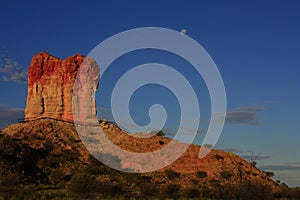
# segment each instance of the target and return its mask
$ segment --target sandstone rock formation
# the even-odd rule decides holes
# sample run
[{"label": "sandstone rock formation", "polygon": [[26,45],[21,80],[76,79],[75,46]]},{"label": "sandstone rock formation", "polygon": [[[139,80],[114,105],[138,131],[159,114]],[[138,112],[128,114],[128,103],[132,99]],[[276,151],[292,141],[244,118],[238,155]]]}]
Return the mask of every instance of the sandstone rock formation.
[{"label": "sandstone rock formation", "polygon": [[[253,199],[265,199],[266,195],[256,198],[252,196],[261,191],[265,193],[281,189],[276,183],[252,164],[234,154],[213,149],[204,159],[198,159],[198,153],[201,147],[193,144],[182,154],[178,160],[158,171],[139,174],[124,173],[113,170],[94,159],[82,141],[86,138],[92,138],[90,133],[82,137],[78,135],[78,126],[71,122],[82,120],[86,122],[96,114],[96,110],[94,93],[97,89],[99,78],[99,69],[95,61],[80,55],[71,56],[64,60],[59,59],[46,53],[41,53],[34,56],[28,71],[28,93],[26,111],[26,121],[11,125],[0,131],[0,186],[6,185],[17,186],[21,188],[27,185],[41,184],[44,191],[47,184],[52,191],[54,185],[58,185],[66,188],[71,185],[73,178],[80,174],[87,176],[88,180],[93,180],[92,188],[96,185],[103,186],[110,185],[115,188],[114,184],[120,183],[124,195],[143,193],[142,184],[152,193],[158,196],[170,185],[180,185],[184,193],[190,189],[196,190],[199,194],[193,197],[206,197],[202,199],[219,199],[214,193],[219,193],[220,199],[226,199],[223,195],[229,193],[227,199],[246,199],[236,196],[251,191],[245,194]],[[105,135],[110,141],[120,148],[129,152],[144,153],[157,151],[170,143],[172,139],[164,137],[158,134],[152,134],[150,138],[145,138],[127,133],[114,124],[100,119],[95,123],[102,128]],[[142,167],[145,160],[123,160],[116,156],[112,156],[109,151],[105,151],[101,158],[112,159],[114,163],[124,169],[130,169],[134,171],[142,171]],[[178,150],[181,143],[177,140]],[[86,129],[81,123],[79,127]],[[254,190],[251,186],[258,186]],[[107,194],[105,190],[101,196]],[[97,143],[96,148],[100,148]],[[140,199],[145,199],[142,195]]]},{"label": "sandstone rock formation", "polygon": [[25,120],[28,121],[43,118],[49,118],[73,122],[72,101],[73,92],[76,92],[76,98],[75,103],[78,109],[76,109],[84,120],[88,116],[96,114],[96,110],[94,94],[96,92],[99,80],[99,68],[94,60],[81,55],[74,55],[62,60],[44,52],[34,55],[28,70],[28,93],[25,112]]}]

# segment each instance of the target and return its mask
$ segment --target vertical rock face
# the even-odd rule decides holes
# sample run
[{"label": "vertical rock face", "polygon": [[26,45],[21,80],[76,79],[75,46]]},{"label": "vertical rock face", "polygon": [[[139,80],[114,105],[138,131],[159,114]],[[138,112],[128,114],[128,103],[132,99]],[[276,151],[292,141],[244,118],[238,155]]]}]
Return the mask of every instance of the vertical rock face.
[{"label": "vertical rock face", "polygon": [[[81,55],[74,55],[62,60],[44,52],[34,56],[28,70],[28,93],[25,112],[25,120],[29,121],[41,118],[50,118],[73,122],[72,101],[75,79],[77,87],[75,87],[76,93],[82,99],[83,94],[85,102],[81,102],[77,101],[78,105],[74,105],[80,108],[80,112],[85,112],[91,115],[96,115],[96,110],[95,99],[94,95],[97,89],[99,78],[99,68],[94,60]],[[80,78],[77,77],[80,71]]]}]

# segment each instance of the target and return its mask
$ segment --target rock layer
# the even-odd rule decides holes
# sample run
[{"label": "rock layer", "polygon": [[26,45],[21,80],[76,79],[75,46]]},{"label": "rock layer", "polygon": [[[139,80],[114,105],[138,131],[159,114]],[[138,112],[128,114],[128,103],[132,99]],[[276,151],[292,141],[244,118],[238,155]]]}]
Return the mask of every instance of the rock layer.
[{"label": "rock layer", "polygon": [[[99,67],[93,59],[80,55],[74,55],[62,60],[44,52],[34,55],[28,70],[28,93],[25,112],[25,120],[28,121],[43,118],[49,118],[72,122],[74,120],[73,115],[73,109],[75,105],[80,114],[83,115],[84,119],[88,116],[95,116],[96,112],[95,98],[94,95],[97,89],[99,78]],[[73,91],[76,91],[76,98],[81,100],[77,100],[74,106],[72,106],[72,101]],[[80,74],[80,78],[76,78],[78,74]]]}]

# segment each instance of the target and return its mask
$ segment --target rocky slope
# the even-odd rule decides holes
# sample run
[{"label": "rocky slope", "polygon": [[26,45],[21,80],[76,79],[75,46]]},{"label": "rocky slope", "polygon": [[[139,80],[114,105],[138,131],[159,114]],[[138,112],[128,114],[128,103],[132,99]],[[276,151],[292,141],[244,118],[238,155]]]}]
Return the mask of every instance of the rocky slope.
[{"label": "rocky slope", "polygon": [[[239,183],[246,180],[257,182],[275,187],[275,182],[268,177],[253,165],[235,154],[218,150],[212,150],[207,156],[202,159],[198,159],[198,154],[201,147],[197,145],[192,144],[180,158],[170,165],[160,170],[161,173],[167,170],[171,170],[182,174],[186,174],[185,180],[181,180],[187,184],[192,181],[193,178],[197,178],[197,172],[203,172],[205,175],[201,181],[206,181],[217,180],[224,182]],[[136,137],[123,131],[116,126],[105,121],[101,121],[100,124],[104,130],[108,138],[118,146],[128,151],[137,152],[148,152],[157,150],[168,144],[172,139],[164,137],[163,136],[155,135],[149,138]],[[129,167],[124,164],[123,168]]]},{"label": "rocky slope", "polygon": [[[90,161],[91,156],[82,143],[76,132],[75,124],[52,119],[39,119],[34,121],[19,123],[7,127],[0,132],[0,137],[1,167],[0,172],[2,179],[11,175],[16,176],[23,180],[43,182],[47,184],[55,184],[60,180],[52,180],[54,172],[61,171],[61,180],[68,180],[84,166],[88,165],[92,165]],[[154,177],[155,181],[160,182],[166,182],[165,177],[157,178],[156,173],[163,173],[169,170],[179,174],[176,182],[186,187],[195,183],[195,180],[200,183],[208,183],[212,181],[217,181],[221,183],[229,182],[235,184],[248,180],[270,186],[276,187],[275,182],[269,178],[254,166],[243,159],[234,154],[216,150],[212,150],[210,154],[202,159],[197,158],[200,146],[195,145],[191,145],[185,153],[176,161],[171,165],[157,172],[143,174],[150,177]],[[156,135],[149,138],[143,138],[135,137],[123,131],[116,126],[105,121],[100,121],[100,125],[110,140],[122,148],[129,151],[140,152],[146,152],[156,150],[162,147],[168,143],[171,139]],[[120,162],[119,164],[126,168],[128,164]]]},{"label": "rocky slope", "polygon": [[0,132],[0,167],[0,181],[7,180],[14,178],[17,182],[25,184],[28,183],[43,183],[47,184],[51,183],[55,184],[59,180],[52,180],[53,173],[59,169],[61,172],[61,179],[70,178],[79,168],[88,163],[88,158],[89,154],[82,144],[80,139],[77,134],[73,125],[69,123],[51,119],[41,119],[39,120],[16,124],[7,127]]}]

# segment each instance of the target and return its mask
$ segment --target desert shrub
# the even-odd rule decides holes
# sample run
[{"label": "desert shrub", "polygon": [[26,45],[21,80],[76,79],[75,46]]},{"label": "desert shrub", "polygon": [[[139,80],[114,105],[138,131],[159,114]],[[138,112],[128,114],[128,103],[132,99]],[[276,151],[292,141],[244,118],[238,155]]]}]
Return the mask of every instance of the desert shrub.
[{"label": "desert shrub", "polygon": [[268,171],[263,171],[265,175],[269,177],[272,177],[276,174],[274,172]]},{"label": "desert shrub", "polygon": [[298,199],[300,199],[300,188],[290,188],[288,192],[288,195],[287,196],[291,198]]},{"label": "desert shrub", "polygon": [[165,136],[165,134],[163,130],[161,130],[157,132],[156,135],[159,136]]},{"label": "desert shrub", "polygon": [[51,183],[56,184],[58,183],[65,178],[66,175],[65,174],[62,169],[56,168],[58,169],[54,169],[51,173],[50,172],[49,179]]},{"label": "desert shrub", "polygon": [[139,181],[142,183],[150,183],[152,179],[152,177],[150,176],[139,175],[137,176]]},{"label": "desert shrub", "polygon": [[257,162],[255,161],[250,161],[250,164],[255,167],[257,164]]},{"label": "desert shrub", "polygon": [[279,199],[283,198],[282,199],[286,198],[291,199],[300,199],[300,189],[299,187],[293,188],[289,188],[284,185],[282,185],[278,190],[276,190],[275,194],[274,192],[274,197]]},{"label": "desert shrub", "polygon": [[151,183],[151,182],[149,183],[141,184],[140,188],[142,196],[145,198],[149,197],[153,197],[153,196],[157,195],[158,191],[158,188],[156,184],[155,183]]},{"label": "desert shrub", "polygon": [[289,193],[290,189],[285,187],[281,187],[274,192],[274,197],[277,199],[285,198],[289,197],[290,199],[290,197]]},{"label": "desert shrub", "polygon": [[70,191],[74,193],[80,194],[84,194],[93,192],[97,191],[97,182],[95,179],[95,177],[85,173],[79,173],[75,175],[74,175],[71,180],[70,185]]},{"label": "desert shrub", "polygon": [[232,200],[234,199],[233,195],[234,191],[234,186],[230,184],[226,184],[224,185],[219,185],[218,187],[214,188],[213,197],[213,199]]},{"label": "desert shrub", "polygon": [[252,173],[253,176],[257,176],[259,174],[255,172],[252,172]]},{"label": "desert shrub", "polygon": [[12,158],[17,154],[19,147],[17,143],[13,142],[14,141],[10,138],[4,135],[0,134],[0,151],[2,155],[1,156],[8,158]]},{"label": "desert shrub", "polygon": [[163,142],[165,141],[160,140],[159,139],[159,144],[162,145],[166,144]]},{"label": "desert shrub", "polygon": [[42,200],[55,200],[70,199],[66,197],[67,193],[66,195],[63,191],[42,191],[44,192],[40,192],[37,199]]},{"label": "desert shrub", "polygon": [[107,197],[111,197],[121,195],[125,192],[124,191],[122,185],[122,183],[116,183],[112,184],[111,182],[98,182],[97,192],[102,194],[103,196]]},{"label": "desert shrub", "polygon": [[38,199],[36,194],[36,190],[37,190],[36,186],[32,185],[27,185],[22,189],[18,188],[10,186],[11,187],[7,187],[5,191],[1,191],[0,189],[0,199],[15,199],[19,200],[24,199]]},{"label": "desert shrub", "polygon": [[224,160],[224,157],[218,154],[216,154],[215,157],[217,160]]},{"label": "desert shrub", "polygon": [[213,187],[219,187],[221,185],[221,181],[217,179],[212,179],[208,181],[209,185]]},{"label": "desert shrub", "polygon": [[1,178],[0,185],[7,186],[16,186],[20,184],[21,182],[21,177],[17,174],[12,173],[8,174],[4,174],[6,175],[0,177]]},{"label": "desert shrub", "polygon": [[221,178],[229,180],[233,175],[231,171],[225,170],[223,171],[221,171],[220,176]]},{"label": "desert shrub", "polygon": [[180,187],[180,185],[176,184],[164,184],[166,185],[162,185],[160,189],[160,193],[162,197],[174,198],[175,199],[179,197]]},{"label": "desert shrub", "polygon": [[196,174],[198,178],[203,178],[207,177],[207,172],[203,171],[197,171]]},{"label": "desert shrub", "polygon": [[211,199],[213,196],[214,191],[209,187],[205,185],[203,186],[201,186],[199,190],[200,194],[200,198],[201,197],[208,199]]},{"label": "desert shrub", "polygon": [[271,187],[269,186],[254,182],[247,181],[239,185],[235,185],[233,192],[233,199],[253,200],[269,200],[274,199],[273,193]]},{"label": "desert shrub", "polygon": [[84,172],[92,175],[102,175],[107,174],[111,172],[111,169],[109,167],[102,165],[94,164],[90,164],[92,165],[89,165],[84,168]]},{"label": "desert shrub", "polygon": [[191,179],[191,182],[196,185],[200,184],[199,183],[199,180],[197,179]]},{"label": "desert shrub", "polygon": [[193,199],[195,198],[199,198],[201,193],[200,194],[200,190],[197,188],[188,188],[190,189],[186,189],[185,193],[186,197]]},{"label": "desert shrub", "polygon": [[[25,199],[29,197],[33,199],[36,195],[36,190],[37,192],[38,188],[36,185],[27,185],[25,186],[24,186],[23,190],[18,192],[18,197],[22,197],[26,198]],[[23,198],[19,198],[21,199]]]},{"label": "desert shrub", "polygon": [[208,191],[205,197],[204,195],[203,197],[215,199],[230,200],[269,200],[274,199],[271,188],[267,186],[259,184],[260,183],[252,183],[248,181],[248,182],[243,183],[234,185],[235,184],[227,184],[219,185],[216,187],[214,187],[210,194]]},{"label": "desert shrub", "polygon": [[179,177],[180,175],[180,173],[176,172],[171,169],[169,169],[165,171],[166,174],[169,180],[172,180]]},{"label": "desert shrub", "polygon": [[[200,197],[204,199],[208,199],[229,200],[269,200],[274,199],[273,195],[272,190],[269,186],[263,185],[259,183],[255,183],[249,181],[239,184],[230,184],[232,183],[225,184],[221,184],[217,182],[215,182],[215,184],[208,186],[203,186],[199,189],[199,193],[200,193],[198,197]],[[192,198],[192,195],[187,197]]]}]

